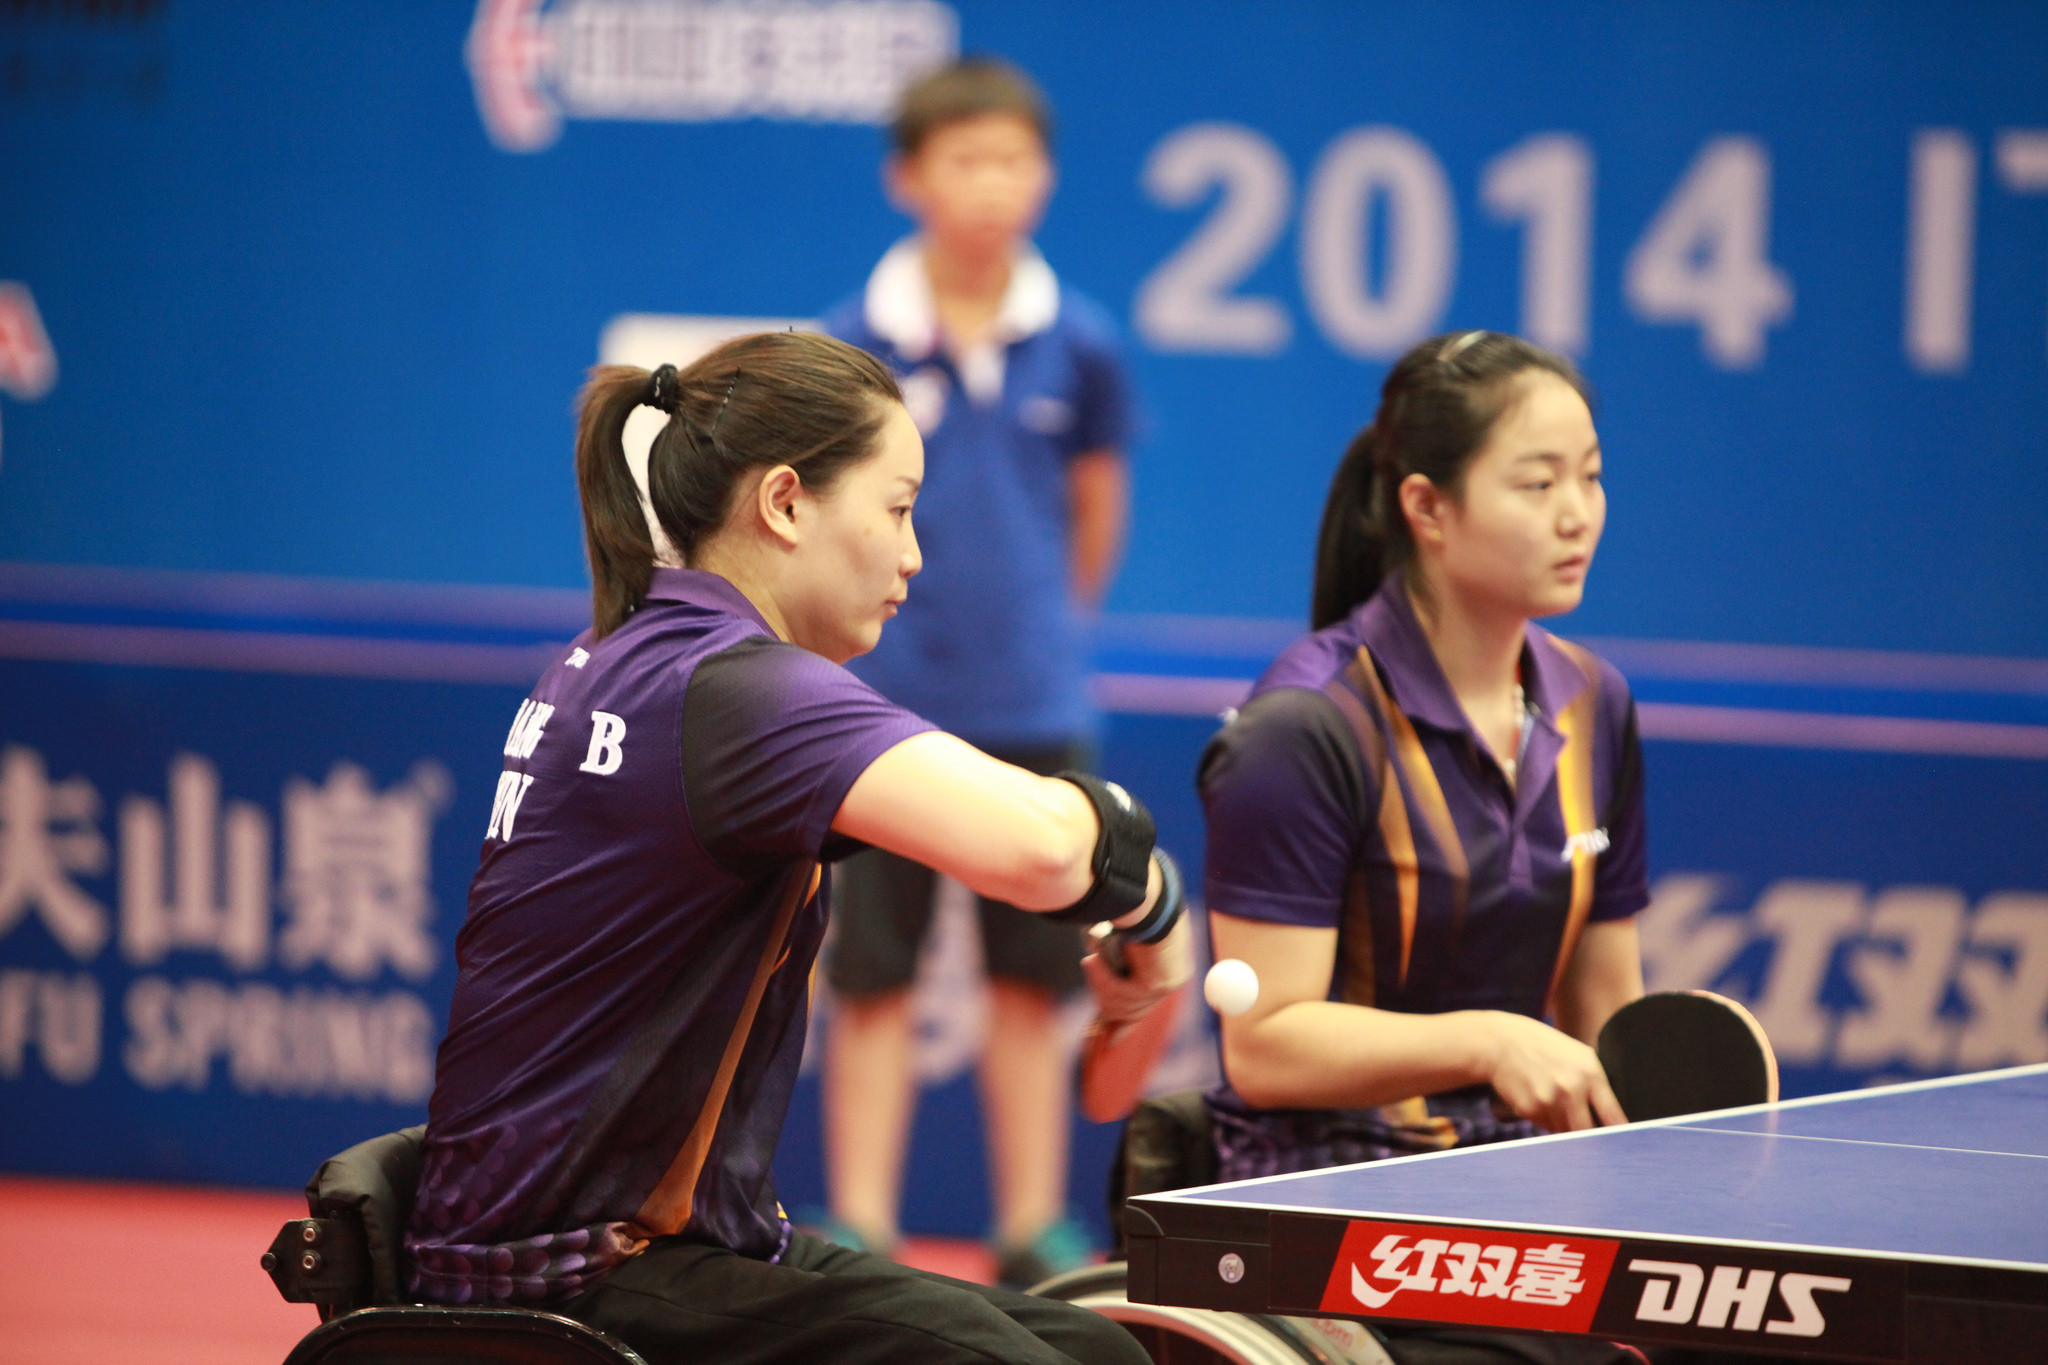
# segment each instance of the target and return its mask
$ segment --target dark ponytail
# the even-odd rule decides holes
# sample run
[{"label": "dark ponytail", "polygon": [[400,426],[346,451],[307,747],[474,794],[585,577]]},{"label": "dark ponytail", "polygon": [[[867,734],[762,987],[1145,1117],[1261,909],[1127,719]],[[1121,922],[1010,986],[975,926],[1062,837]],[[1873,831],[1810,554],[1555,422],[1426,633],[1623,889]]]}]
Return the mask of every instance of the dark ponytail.
[{"label": "dark ponytail", "polygon": [[1461,496],[1464,474],[1515,395],[1511,381],[1530,370],[1553,374],[1587,398],[1587,385],[1569,359],[1516,337],[1485,330],[1437,335],[1417,345],[1396,362],[1384,380],[1378,414],[1347,446],[1329,489],[1318,536],[1311,608],[1312,629],[1321,629],[1340,620],[1375,593],[1387,575],[1408,567],[1416,548],[1397,491],[1409,475],[1419,473],[1453,496]]},{"label": "dark ponytail", "polygon": [[576,469],[582,504],[586,549],[593,585],[593,622],[598,638],[610,633],[644,600],[655,563],[655,549],[623,448],[623,433],[628,417],[648,393],[649,373],[631,366],[600,366],[593,369],[579,399]]},{"label": "dark ponytail", "polygon": [[1348,444],[1329,489],[1318,536],[1311,617],[1316,630],[1343,618],[1357,604],[1374,594],[1384,573],[1385,546],[1374,507],[1376,473],[1375,426],[1369,423]]},{"label": "dark ponytail", "polygon": [[844,471],[872,455],[890,403],[901,403],[900,391],[886,368],[863,351],[818,333],[783,332],[747,336],[724,343],[681,371],[667,365],[652,373],[630,366],[595,367],[580,397],[576,463],[593,589],[593,629],[599,639],[618,628],[646,598],[657,554],[623,448],[625,422],[636,406],[653,406],[670,417],[649,448],[647,496],[658,522],[686,565],[724,524],[741,481],[751,471],[790,465],[813,492],[824,493]]}]

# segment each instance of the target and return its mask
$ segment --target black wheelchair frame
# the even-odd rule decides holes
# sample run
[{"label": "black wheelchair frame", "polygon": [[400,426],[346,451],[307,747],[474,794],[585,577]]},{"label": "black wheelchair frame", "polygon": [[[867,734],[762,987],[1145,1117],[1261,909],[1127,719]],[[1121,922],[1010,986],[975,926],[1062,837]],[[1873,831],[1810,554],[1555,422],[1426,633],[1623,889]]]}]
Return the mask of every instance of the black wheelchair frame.
[{"label": "black wheelchair frame", "polygon": [[420,1174],[423,1127],[414,1127],[359,1143],[323,1163],[306,1188],[310,1217],[286,1222],[261,1260],[285,1300],[316,1304],[323,1322],[294,1348],[285,1365],[486,1365],[646,1365],[642,1357],[618,1339],[561,1314],[514,1307],[452,1307],[411,1303],[404,1290],[402,1240]]}]

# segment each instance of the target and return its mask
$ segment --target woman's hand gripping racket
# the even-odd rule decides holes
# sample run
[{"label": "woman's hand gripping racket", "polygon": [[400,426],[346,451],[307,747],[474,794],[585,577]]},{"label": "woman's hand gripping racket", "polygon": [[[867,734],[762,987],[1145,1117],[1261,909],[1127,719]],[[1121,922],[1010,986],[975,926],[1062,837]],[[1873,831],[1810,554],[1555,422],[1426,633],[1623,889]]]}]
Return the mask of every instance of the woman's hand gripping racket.
[{"label": "woman's hand gripping racket", "polygon": [[1600,1031],[1595,1050],[1622,1109],[1632,1122],[1777,1101],[1779,1090],[1777,1065],[1769,1040],[1755,1018],[1738,1003],[1708,991],[1673,991],[1648,994],[1617,1010]]},{"label": "woman's hand gripping racket", "polygon": [[[1080,1106],[1090,1121],[1109,1122],[1126,1117],[1141,1099],[1146,1081],[1173,1034],[1194,964],[1190,932],[1183,914],[1163,939],[1151,944],[1129,941],[1107,924],[1098,924],[1089,931],[1094,950],[1082,963],[1096,1001],[1096,1012],[1082,1040],[1080,1067]],[[1160,854],[1163,878],[1170,878],[1178,896],[1178,871]]]}]

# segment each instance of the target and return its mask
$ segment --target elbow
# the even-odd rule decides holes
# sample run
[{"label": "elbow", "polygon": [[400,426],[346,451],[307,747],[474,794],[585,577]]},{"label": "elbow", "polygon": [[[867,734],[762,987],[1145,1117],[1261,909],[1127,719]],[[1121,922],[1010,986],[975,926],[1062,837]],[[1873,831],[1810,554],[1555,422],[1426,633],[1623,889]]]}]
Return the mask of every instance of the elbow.
[{"label": "elbow", "polygon": [[1249,1031],[1236,1025],[1236,1021],[1224,1020],[1222,1032],[1222,1060],[1226,1079],[1239,1098],[1253,1108],[1265,1109],[1289,1107],[1290,1097],[1272,1083],[1279,1078],[1270,1058],[1263,1057],[1254,1040],[1244,1036]]}]

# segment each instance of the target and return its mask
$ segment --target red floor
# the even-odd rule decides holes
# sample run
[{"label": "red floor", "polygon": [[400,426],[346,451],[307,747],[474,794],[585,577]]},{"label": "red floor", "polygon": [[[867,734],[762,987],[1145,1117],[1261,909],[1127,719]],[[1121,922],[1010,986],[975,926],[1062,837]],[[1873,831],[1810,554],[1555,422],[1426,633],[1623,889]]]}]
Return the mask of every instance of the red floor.
[{"label": "red floor", "polygon": [[[258,1262],[282,1221],[306,1214],[303,1199],[295,1194],[0,1177],[0,1363],[28,1365],[277,1365],[300,1337],[318,1323],[312,1307],[282,1302]],[[986,1281],[992,1269],[985,1251],[971,1243],[916,1238],[905,1245],[906,1262],[949,1275]]]}]

